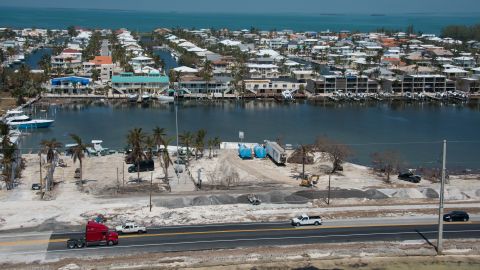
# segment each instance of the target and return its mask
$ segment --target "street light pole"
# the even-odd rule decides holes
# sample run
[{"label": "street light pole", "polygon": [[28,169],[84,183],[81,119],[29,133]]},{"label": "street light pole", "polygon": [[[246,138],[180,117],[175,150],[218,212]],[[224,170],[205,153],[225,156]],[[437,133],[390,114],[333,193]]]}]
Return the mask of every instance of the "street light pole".
[{"label": "street light pole", "polygon": [[[176,165],[178,168],[180,158],[179,151],[179,143],[178,124],[178,96],[177,89],[174,89],[174,96],[175,114],[176,133],[176,137],[177,155],[177,161]],[[178,174],[177,172],[177,183],[179,183],[179,179]],[[188,153],[187,154],[188,156]]]},{"label": "street light pole", "polygon": [[442,167],[441,182],[439,198],[438,224],[438,228],[437,249],[437,255],[441,255],[443,251],[443,224],[444,202],[444,188],[445,184],[446,168],[446,140],[444,140],[443,143],[443,154]]}]

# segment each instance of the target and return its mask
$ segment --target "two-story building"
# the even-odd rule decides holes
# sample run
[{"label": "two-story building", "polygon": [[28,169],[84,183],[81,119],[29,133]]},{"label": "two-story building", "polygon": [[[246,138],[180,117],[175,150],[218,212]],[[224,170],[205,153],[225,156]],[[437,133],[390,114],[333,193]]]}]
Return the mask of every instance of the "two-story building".
[{"label": "two-story building", "polygon": [[71,49],[64,49],[59,55],[53,56],[51,58],[51,66],[53,70],[60,68],[63,69],[71,69],[75,71],[79,71],[82,67],[82,52],[77,50]]},{"label": "two-story building", "polygon": [[424,92],[431,93],[451,91],[456,91],[456,86],[454,81],[447,79],[445,75],[433,74],[416,74],[414,75],[409,75],[401,76],[396,78],[388,79],[384,79],[382,85],[383,90],[388,92],[401,93],[407,92],[424,93]]},{"label": "two-story building", "polygon": [[260,64],[250,63],[246,66],[249,70],[250,77],[256,79],[260,78],[264,79],[269,78],[278,78],[279,76],[279,69],[277,65],[273,64]]},{"label": "two-story building", "polygon": [[147,92],[152,94],[159,93],[168,88],[169,84],[169,80],[168,76],[163,76],[157,72],[151,73],[144,75],[136,75],[130,72],[126,72],[118,75],[113,75],[111,80],[112,82],[112,89],[116,92],[121,94],[132,93],[143,93]]},{"label": "two-story building", "polygon": [[110,81],[113,75],[114,68],[115,66],[113,62],[112,61],[112,57],[108,56],[95,56],[95,58],[88,62],[84,62],[83,65],[83,69],[84,75],[91,76],[92,74],[92,70],[96,69],[97,70],[99,71],[99,80],[103,82],[105,82]]},{"label": "two-story building", "polygon": [[202,94],[207,95],[212,94],[217,96],[223,94],[228,94],[231,90],[231,84],[232,78],[224,76],[214,76],[211,80],[207,82],[203,78],[195,76],[182,76],[181,81],[175,84],[181,89],[186,89],[193,94]]},{"label": "two-story building", "polygon": [[299,90],[301,85],[305,85],[305,83],[301,83],[296,80],[292,78],[286,78],[264,79],[256,79],[250,78],[252,79],[247,79],[243,80],[243,83],[247,92],[253,95],[258,96],[269,96],[281,94],[282,92],[287,90],[291,92],[295,92]]},{"label": "two-story building", "polygon": [[332,93],[336,91],[342,91],[354,93],[376,93],[378,90],[378,85],[377,81],[369,79],[366,75],[359,76],[353,75],[346,76],[334,75],[325,75],[313,80],[307,80],[307,85],[306,90],[313,94],[319,94]]}]

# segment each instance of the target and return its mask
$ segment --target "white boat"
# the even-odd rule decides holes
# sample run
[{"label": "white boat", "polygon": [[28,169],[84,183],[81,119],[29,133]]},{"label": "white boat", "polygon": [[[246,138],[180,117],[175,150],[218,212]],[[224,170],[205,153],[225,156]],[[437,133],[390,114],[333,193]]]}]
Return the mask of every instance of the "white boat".
[{"label": "white boat", "polygon": [[291,101],[294,100],[293,94],[292,91],[286,90],[282,92],[283,99],[287,101]]},{"label": "white boat", "polygon": [[29,116],[25,115],[23,111],[19,110],[9,110],[6,114],[2,120],[12,128],[20,129],[41,128],[47,128],[51,126],[52,123],[53,125],[54,120],[44,119],[31,119]]},{"label": "white boat", "polygon": [[18,116],[10,117],[6,122],[10,127],[20,129],[42,128],[47,128],[51,126],[53,124],[54,120],[44,119],[32,119],[25,115],[21,115],[23,116]]},{"label": "white boat", "polygon": [[128,101],[131,102],[136,102],[138,99],[138,94],[128,94],[127,97]]},{"label": "white boat", "polygon": [[151,99],[151,95],[148,93],[144,93],[143,95],[142,93],[141,100],[144,102],[146,102],[150,100]]},{"label": "white boat", "polygon": [[91,147],[87,147],[87,150],[88,154],[93,155],[104,155],[108,153],[109,149],[107,148],[102,147],[102,145],[100,145],[104,142],[101,140],[92,140],[91,143],[92,146]]},{"label": "white boat", "polygon": [[156,98],[161,102],[174,102],[174,96],[163,95],[161,94],[159,95],[157,95]]}]

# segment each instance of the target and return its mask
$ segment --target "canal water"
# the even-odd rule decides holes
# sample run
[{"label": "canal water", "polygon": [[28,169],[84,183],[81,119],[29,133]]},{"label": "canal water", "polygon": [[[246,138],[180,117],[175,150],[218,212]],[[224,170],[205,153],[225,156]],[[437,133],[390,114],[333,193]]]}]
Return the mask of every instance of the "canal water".
[{"label": "canal water", "polygon": [[178,67],[178,63],[176,61],[172,56],[170,52],[166,49],[158,49],[160,50],[155,50],[154,53],[158,55],[163,61],[165,65],[165,72],[168,76],[170,69]]},{"label": "canal water", "polygon": [[[450,168],[480,168],[479,152],[480,148],[480,103],[465,105],[456,104],[408,103],[327,104],[313,104],[305,102],[286,104],[267,101],[228,101],[210,102],[192,101],[182,101],[178,108],[178,119],[179,131],[195,131],[199,129],[207,130],[208,138],[217,136],[223,141],[239,141],[238,135],[240,130],[245,133],[244,141],[261,143],[265,140],[277,140],[294,145],[313,142],[318,135],[326,135],[345,144],[350,144],[356,154],[350,160],[368,166],[372,152],[388,149],[397,150],[411,166],[437,167],[440,163],[442,146],[440,141],[444,139],[448,140],[448,164]],[[122,150],[126,144],[126,135],[129,130],[137,127],[149,132],[156,126],[167,128],[169,136],[175,136],[175,110],[173,104],[152,104],[147,106],[138,104],[97,102],[89,104],[63,105],[50,106],[45,113],[36,108],[36,116],[54,118],[56,123],[51,128],[34,130],[24,138],[21,146],[26,152],[37,151],[41,140],[55,138],[64,143],[71,143],[69,133],[79,134],[86,142],[96,138],[104,140],[104,147]]]}]

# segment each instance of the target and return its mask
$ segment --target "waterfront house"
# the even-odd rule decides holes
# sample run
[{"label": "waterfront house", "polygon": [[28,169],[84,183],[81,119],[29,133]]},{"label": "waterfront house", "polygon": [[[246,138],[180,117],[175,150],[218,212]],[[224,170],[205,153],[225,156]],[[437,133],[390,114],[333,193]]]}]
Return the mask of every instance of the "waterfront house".
[{"label": "waterfront house", "polygon": [[376,93],[378,90],[378,85],[377,81],[369,79],[368,76],[362,75],[363,76],[351,75],[344,76],[338,75],[324,75],[318,77],[320,78],[313,80],[307,80],[306,90],[313,94],[319,94],[332,93],[337,91],[341,91],[355,93]]},{"label": "waterfront house", "polygon": [[206,96],[207,95],[222,96],[220,95],[228,94],[231,90],[231,84],[232,78],[223,76],[213,76],[211,80],[207,82],[201,77],[193,76],[182,76],[180,82],[176,83],[179,89],[185,89],[189,90],[193,94],[198,95],[198,94]]},{"label": "waterfront house", "polygon": [[147,92],[152,94],[161,92],[169,86],[169,79],[167,76],[163,76],[157,72],[144,75],[136,75],[130,72],[125,72],[118,75],[113,75],[111,80],[112,84],[112,89],[117,93],[123,94],[130,93],[142,93]]},{"label": "waterfront house", "polygon": [[64,77],[54,78],[49,81],[49,85],[47,85],[47,89],[52,93],[57,94],[87,94],[89,90],[93,88],[92,82],[93,81],[89,78],[74,76]]},{"label": "waterfront house", "polygon": [[471,77],[467,78],[461,78],[456,81],[457,90],[463,91],[469,93],[480,93],[480,77]]},{"label": "waterfront house", "polygon": [[245,85],[245,89],[247,92],[256,96],[269,96],[281,94],[282,92],[287,90],[293,92],[297,92],[300,88],[301,85],[307,85],[304,83],[299,83],[296,79],[290,78],[278,78],[274,79],[247,79],[243,80],[243,84]]},{"label": "waterfront house", "polygon": [[413,75],[409,75],[401,76],[391,79],[384,79],[382,82],[382,87],[383,91],[399,93],[409,92],[424,93],[424,92],[431,93],[451,91],[455,91],[456,87],[454,81],[447,79],[445,75],[431,74],[417,74]]}]

